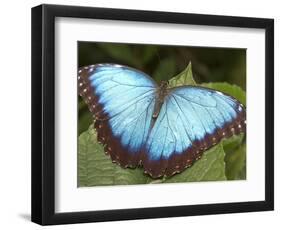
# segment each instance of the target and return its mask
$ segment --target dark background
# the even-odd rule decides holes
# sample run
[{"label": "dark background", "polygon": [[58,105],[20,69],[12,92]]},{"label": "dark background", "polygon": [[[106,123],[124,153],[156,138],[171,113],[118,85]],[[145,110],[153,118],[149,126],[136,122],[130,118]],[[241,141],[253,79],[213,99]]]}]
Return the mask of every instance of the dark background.
[{"label": "dark background", "polygon": [[[197,83],[210,82],[226,82],[240,86],[244,91],[246,88],[246,49],[216,48],[194,47],[155,45],[123,44],[110,43],[78,42],[78,67],[92,64],[101,63],[113,63],[125,65],[141,70],[152,77],[158,82],[162,80],[167,80],[184,70],[191,60],[194,79]],[[88,128],[92,121],[92,117],[85,103],[79,98],[79,135]]]}]

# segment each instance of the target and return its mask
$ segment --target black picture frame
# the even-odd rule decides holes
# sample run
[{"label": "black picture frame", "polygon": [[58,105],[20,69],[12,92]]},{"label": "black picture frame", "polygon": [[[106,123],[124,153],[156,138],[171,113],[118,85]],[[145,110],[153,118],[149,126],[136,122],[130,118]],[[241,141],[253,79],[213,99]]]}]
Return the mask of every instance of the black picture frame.
[{"label": "black picture frame", "polygon": [[[31,211],[33,222],[43,225],[63,224],[121,220],[186,216],[213,214],[245,212],[274,210],[274,204],[274,23],[273,19],[239,17],[194,14],[162,12],[116,9],[54,5],[41,5],[32,8],[32,207]],[[265,29],[265,58],[266,126],[265,140],[266,144],[265,153],[265,201],[260,201],[196,205],[165,207],[130,209],[79,212],[55,213],[55,90],[55,68],[54,64],[55,56],[54,38],[55,34],[55,17],[87,18],[92,19],[119,20],[145,22],[184,24],[218,26]]]}]

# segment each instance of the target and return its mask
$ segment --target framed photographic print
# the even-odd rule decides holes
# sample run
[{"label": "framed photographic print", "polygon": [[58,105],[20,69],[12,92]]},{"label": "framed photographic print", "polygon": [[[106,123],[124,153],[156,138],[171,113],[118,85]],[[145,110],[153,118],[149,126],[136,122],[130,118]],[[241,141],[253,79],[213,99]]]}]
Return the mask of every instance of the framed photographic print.
[{"label": "framed photographic print", "polygon": [[222,16],[85,7],[49,5],[40,5],[32,9],[32,221],[43,225],[168,217],[273,210],[274,204],[273,146],[274,142],[273,115],[274,24],[273,19]]}]

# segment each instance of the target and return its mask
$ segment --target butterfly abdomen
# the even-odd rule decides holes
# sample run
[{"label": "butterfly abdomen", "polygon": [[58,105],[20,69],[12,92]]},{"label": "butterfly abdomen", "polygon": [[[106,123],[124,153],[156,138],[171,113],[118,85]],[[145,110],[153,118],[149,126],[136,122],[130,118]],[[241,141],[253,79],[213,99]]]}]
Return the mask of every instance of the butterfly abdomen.
[{"label": "butterfly abdomen", "polygon": [[152,117],[154,119],[156,119],[157,118],[160,112],[161,108],[168,93],[167,92],[168,83],[167,81],[163,81],[159,84],[161,85],[156,89],[156,99],[154,111]]}]

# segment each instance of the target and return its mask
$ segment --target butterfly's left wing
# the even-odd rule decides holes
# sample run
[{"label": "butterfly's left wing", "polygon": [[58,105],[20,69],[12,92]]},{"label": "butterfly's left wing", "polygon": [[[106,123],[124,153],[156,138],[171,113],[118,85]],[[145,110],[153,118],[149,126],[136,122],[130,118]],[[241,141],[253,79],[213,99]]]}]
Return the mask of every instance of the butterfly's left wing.
[{"label": "butterfly's left wing", "polygon": [[182,171],[187,167],[191,166],[195,160],[201,157],[203,152],[219,142],[223,137],[229,137],[234,134],[238,134],[245,131],[245,124],[246,114],[243,105],[238,101],[230,96],[214,90],[202,87],[188,86],[173,88],[166,97],[159,114],[146,143],[146,150],[147,154],[144,163],[145,171],[155,178],[165,175],[169,176]]},{"label": "butterfly's left wing", "polygon": [[109,154],[112,160],[124,167],[134,167],[141,163],[144,144],[147,138],[151,124],[155,101],[155,90],[157,86],[153,79],[144,73],[135,69],[125,66],[113,64],[97,64],[80,68],[78,78],[79,88],[79,92],[88,106],[93,115],[95,121],[94,125],[96,129],[98,137],[98,141],[104,145],[105,152]]}]

